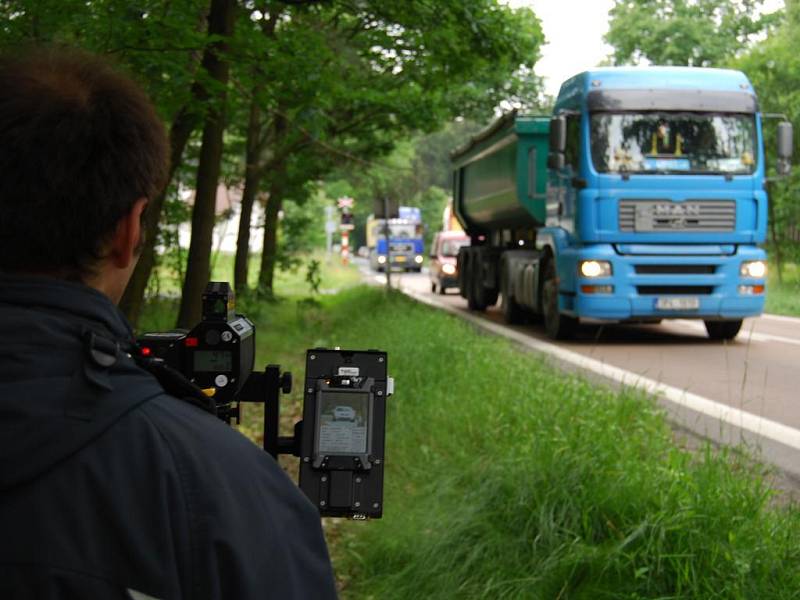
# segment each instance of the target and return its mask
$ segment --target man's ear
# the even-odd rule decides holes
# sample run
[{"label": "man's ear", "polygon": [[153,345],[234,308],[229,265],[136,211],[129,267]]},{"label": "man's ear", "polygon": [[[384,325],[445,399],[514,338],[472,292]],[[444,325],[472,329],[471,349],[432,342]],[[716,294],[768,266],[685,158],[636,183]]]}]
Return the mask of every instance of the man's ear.
[{"label": "man's ear", "polygon": [[138,258],[138,252],[143,235],[142,224],[142,214],[148,202],[147,198],[140,198],[134,202],[130,211],[119,222],[110,243],[109,252],[109,258],[114,266],[121,269],[125,269]]}]

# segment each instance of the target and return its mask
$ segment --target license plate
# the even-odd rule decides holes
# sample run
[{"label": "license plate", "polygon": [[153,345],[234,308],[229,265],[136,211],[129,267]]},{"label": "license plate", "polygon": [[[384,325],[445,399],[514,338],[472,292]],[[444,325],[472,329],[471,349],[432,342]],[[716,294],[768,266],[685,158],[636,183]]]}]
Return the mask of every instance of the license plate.
[{"label": "license plate", "polygon": [[406,262],[406,256],[400,255],[395,257],[394,258],[396,262]]},{"label": "license plate", "polygon": [[655,307],[657,310],[680,311],[687,311],[698,310],[700,306],[700,302],[698,297],[658,297],[655,302]]}]

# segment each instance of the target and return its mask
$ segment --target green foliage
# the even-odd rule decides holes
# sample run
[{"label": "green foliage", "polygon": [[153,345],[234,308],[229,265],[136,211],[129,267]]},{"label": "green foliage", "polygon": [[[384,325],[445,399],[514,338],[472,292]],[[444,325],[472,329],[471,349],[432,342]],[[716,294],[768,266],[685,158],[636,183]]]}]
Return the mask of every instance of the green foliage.
[{"label": "green foliage", "polygon": [[[797,52],[797,45],[800,40],[800,4],[795,0],[790,0],[786,5],[786,17],[777,31],[750,51],[733,62],[732,65],[745,71],[757,91],[763,112],[782,113],[794,124],[800,123],[800,56]],[[777,275],[782,276],[783,262],[800,262],[800,206],[797,201],[797,191],[800,186],[800,176],[796,168],[790,177],[781,179],[770,185],[770,252],[776,260]],[[774,176],[775,121],[764,121],[765,145],[769,159],[767,165]],[[795,158],[800,148],[800,136],[795,134]]]},{"label": "green foliage", "polygon": [[771,32],[779,18],[778,14],[760,15],[764,0],[617,0],[610,12],[609,30],[604,39],[614,48],[614,64],[638,64],[644,61],[661,65],[720,66],[762,36]]},{"label": "green foliage", "polygon": [[429,250],[434,236],[436,232],[442,230],[442,218],[444,209],[450,198],[449,193],[442,189],[436,186],[431,186],[426,190],[416,195],[409,204],[420,207],[422,215],[422,220],[425,226],[424,235],[425,248]]},{"label": "green foliage", "polygon": [[800,317],[800,264],[792,262],[783,265],[781,280],[778,278],[777,269],[774,264],[770,264],[769,280],[767,290],[765,312],[776,314]]}]

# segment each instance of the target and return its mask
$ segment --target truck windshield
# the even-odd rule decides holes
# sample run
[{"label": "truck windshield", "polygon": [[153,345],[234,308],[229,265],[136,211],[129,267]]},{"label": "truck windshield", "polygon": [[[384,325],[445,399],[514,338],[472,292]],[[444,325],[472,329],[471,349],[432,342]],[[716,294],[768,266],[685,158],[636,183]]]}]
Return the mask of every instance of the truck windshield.
[{"label": "truck windshield", "polygon": [[390,236],[393,238],[415,238],[415,226],[412,224],[390,224]]},{"label": "truck windshield", "polygon": [[591,115],[591,153],[595,169],[602,173],[680,173],[703,174],[751,174],[756,168],[756,137],[754,115],[736,114],[662,113],[657,112],[637,113],[608,113],[604,112]]}]

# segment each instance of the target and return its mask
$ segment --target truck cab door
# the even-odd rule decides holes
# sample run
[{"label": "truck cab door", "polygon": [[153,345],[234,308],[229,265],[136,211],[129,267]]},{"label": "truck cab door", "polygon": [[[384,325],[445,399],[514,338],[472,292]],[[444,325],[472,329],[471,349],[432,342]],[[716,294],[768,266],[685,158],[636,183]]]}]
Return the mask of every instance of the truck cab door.
[{"label": "truck cab door", "polygon": [[578,193],[583,186],[582,181],[578,176],[580,160],[580,126],[581,118],[580,114],[574,113],[566,115],[566,143],[564,153],[564,163],[562,168],[552,171],[550,177],[552,185],[548,188],[547,211],[547,225],[561,227],[571,232],[574,232],[575,214]]}]

